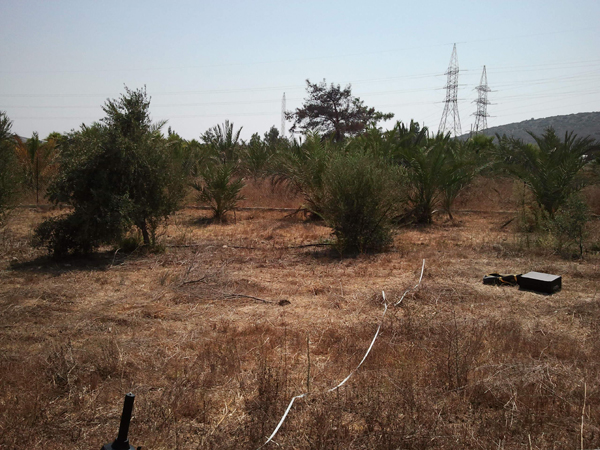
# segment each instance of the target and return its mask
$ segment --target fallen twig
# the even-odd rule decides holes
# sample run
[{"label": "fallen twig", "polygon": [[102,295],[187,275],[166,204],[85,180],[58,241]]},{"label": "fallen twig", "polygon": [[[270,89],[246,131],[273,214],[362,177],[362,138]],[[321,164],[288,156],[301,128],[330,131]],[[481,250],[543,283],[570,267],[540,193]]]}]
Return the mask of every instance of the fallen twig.
[{"label": "fallen twig", "polygon": [[165,246],[168,248],[193,248],[200,247],[203,245],[197,244],[191,244],[187,245],[183,244],[179,245],[175,244],[170,244]]},{"label": "fallen twig", "polygon": [[227,293],[223,293],[224,297],[235,298],[246,298],[256,300],[265,303],[271,304],[276,303],[273,301],[264,299],[248,295],[242,294]]},{"label": "fallen twig", "polygon": [[202,282],[206,283],[206,275],[196,280],[194,280],[184,281],[180,283],[180,286]]},{"label": "fallen twig", "polygon": [[302,248],[313,247],[318,247],[329,246],[334,245],[331,243],[318,243],[314,244],[306,244],[294,246],[279,247],[279,248],[284,249]]},{"label": "fallen twig", "polygon": [[514,217],[510,219],[501,225],[500,228],[501,229],[505,228],[505,227],[515,220],[515,217]]}]

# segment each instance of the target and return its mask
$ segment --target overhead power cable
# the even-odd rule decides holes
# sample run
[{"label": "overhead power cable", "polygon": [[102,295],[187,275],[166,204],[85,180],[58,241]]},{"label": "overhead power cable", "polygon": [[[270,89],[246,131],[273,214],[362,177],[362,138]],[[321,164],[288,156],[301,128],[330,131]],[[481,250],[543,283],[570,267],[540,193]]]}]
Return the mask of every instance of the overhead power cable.
[{"label": "overhead power cable", "polygon": [[[44,70],[0,70],[0,75],[5,74],[47,74],[54,73],[58,74],[67,73],[96,73],[125,72],[144,72],[167,71],[190,70],[205,69],[223,67],[233,67],[289,63],[296,62],[341,59],[360,56],[377,55],[402,52],[410,50],[419,50],[438,47],[446,47],[454,43],[440,43],[435,44],[415,46],[384,50],[349,53],[300,58],[294,58],[266,61],[234,62],[229,63],[198,65],[161,67],[135,68],[107,68]],[[500,36],[493,38],[462,41],[457,43],[464,44],[505,40],[509,40],[533,37],[553,35],[569,33],[577,33],[594,30],[598,30],[598,27],[588,27],[586,28],[578,28],[540,33],[525,34],[509,36]]]}]

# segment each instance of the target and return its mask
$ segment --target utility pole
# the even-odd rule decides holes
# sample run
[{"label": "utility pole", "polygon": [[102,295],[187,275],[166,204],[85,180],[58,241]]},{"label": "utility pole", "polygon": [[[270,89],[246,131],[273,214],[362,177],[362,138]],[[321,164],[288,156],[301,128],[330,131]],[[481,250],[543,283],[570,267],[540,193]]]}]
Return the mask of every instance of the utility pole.
[{"label": "utility pole", "polygon": [[474,89],[478,91],[478,97],[475,101],[477,108],[476,112],[473,114],[475,117],[475,123],[472,130],[472,134],[476,134],[486,129],[487,129],[487,116],[488,118],[487,107],[490,103],[488,100],[487,95],[491,90],[488,85],[487,80],[486,67],[484,64],[482,74],[479,86]]},{"label": "utility pole", "polygon": [[285,118],[286,104],[286,98],[285,93],[284,91],[282,99],[281,114],[281,129],[280,131],[281,137],[285,138],[286,136],[286,122]]},{"label": "utility pole", "polygon": [[454,44],[450,63],[446,72],[447,78],[447,83],[445,87],[446,91],[446,96],[444,109],[438,130],[439,132],[444,133],[450,132],[456,137],[462,134],[457,100],[459,67],[457,57],[456,44]]}]

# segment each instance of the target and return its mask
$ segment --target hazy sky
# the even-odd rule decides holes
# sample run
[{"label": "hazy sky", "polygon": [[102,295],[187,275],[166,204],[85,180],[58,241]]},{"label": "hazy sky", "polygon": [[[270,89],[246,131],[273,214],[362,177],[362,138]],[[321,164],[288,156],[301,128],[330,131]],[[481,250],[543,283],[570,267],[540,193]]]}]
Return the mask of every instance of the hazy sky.
[{"label": "hazy sky", "polygon": [[282,95],[286,94],[288,111],[300,106],[305,95],[305,80],[352,84],[353,93],[382,112],[393,112],[396,120],[416,120],[437,131],[443,108],[444,86],[453,43],[457,44],[460,73],[459,108],[463,132],[468,132],[474,120],[476,90],[485,64],[490,88],[489,127],[532,118],[600,110],[600,0],[438,1],[225,1],[48,1],[0,0],[0,107],[13,121],[13,131],[26,137],[37,130],[42,138],[52,131],[66,132],[104,117],[101,107],[107,98],[115,98],[124,92],[123,85],[133,88],[146,86],[151,102],[152,119],[167,119],[170,127],[187,139],[199,137],[205,130],[227,119],[243,129],[242,136],[247,139],[254,132],[264,133],[273,125],[280,127]]}]

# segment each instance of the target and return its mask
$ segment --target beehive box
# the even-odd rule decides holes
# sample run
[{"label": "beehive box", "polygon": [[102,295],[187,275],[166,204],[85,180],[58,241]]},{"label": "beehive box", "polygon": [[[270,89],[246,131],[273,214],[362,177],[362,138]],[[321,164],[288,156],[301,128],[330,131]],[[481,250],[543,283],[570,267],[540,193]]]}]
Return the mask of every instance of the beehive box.
[{"label": "beehive box", "polygon": [[532,271],[522,275],[519,278],[519,284],[522,289],[524,289],[551,294],[558,291],[562,288],[562,277],[560,276]]}]

